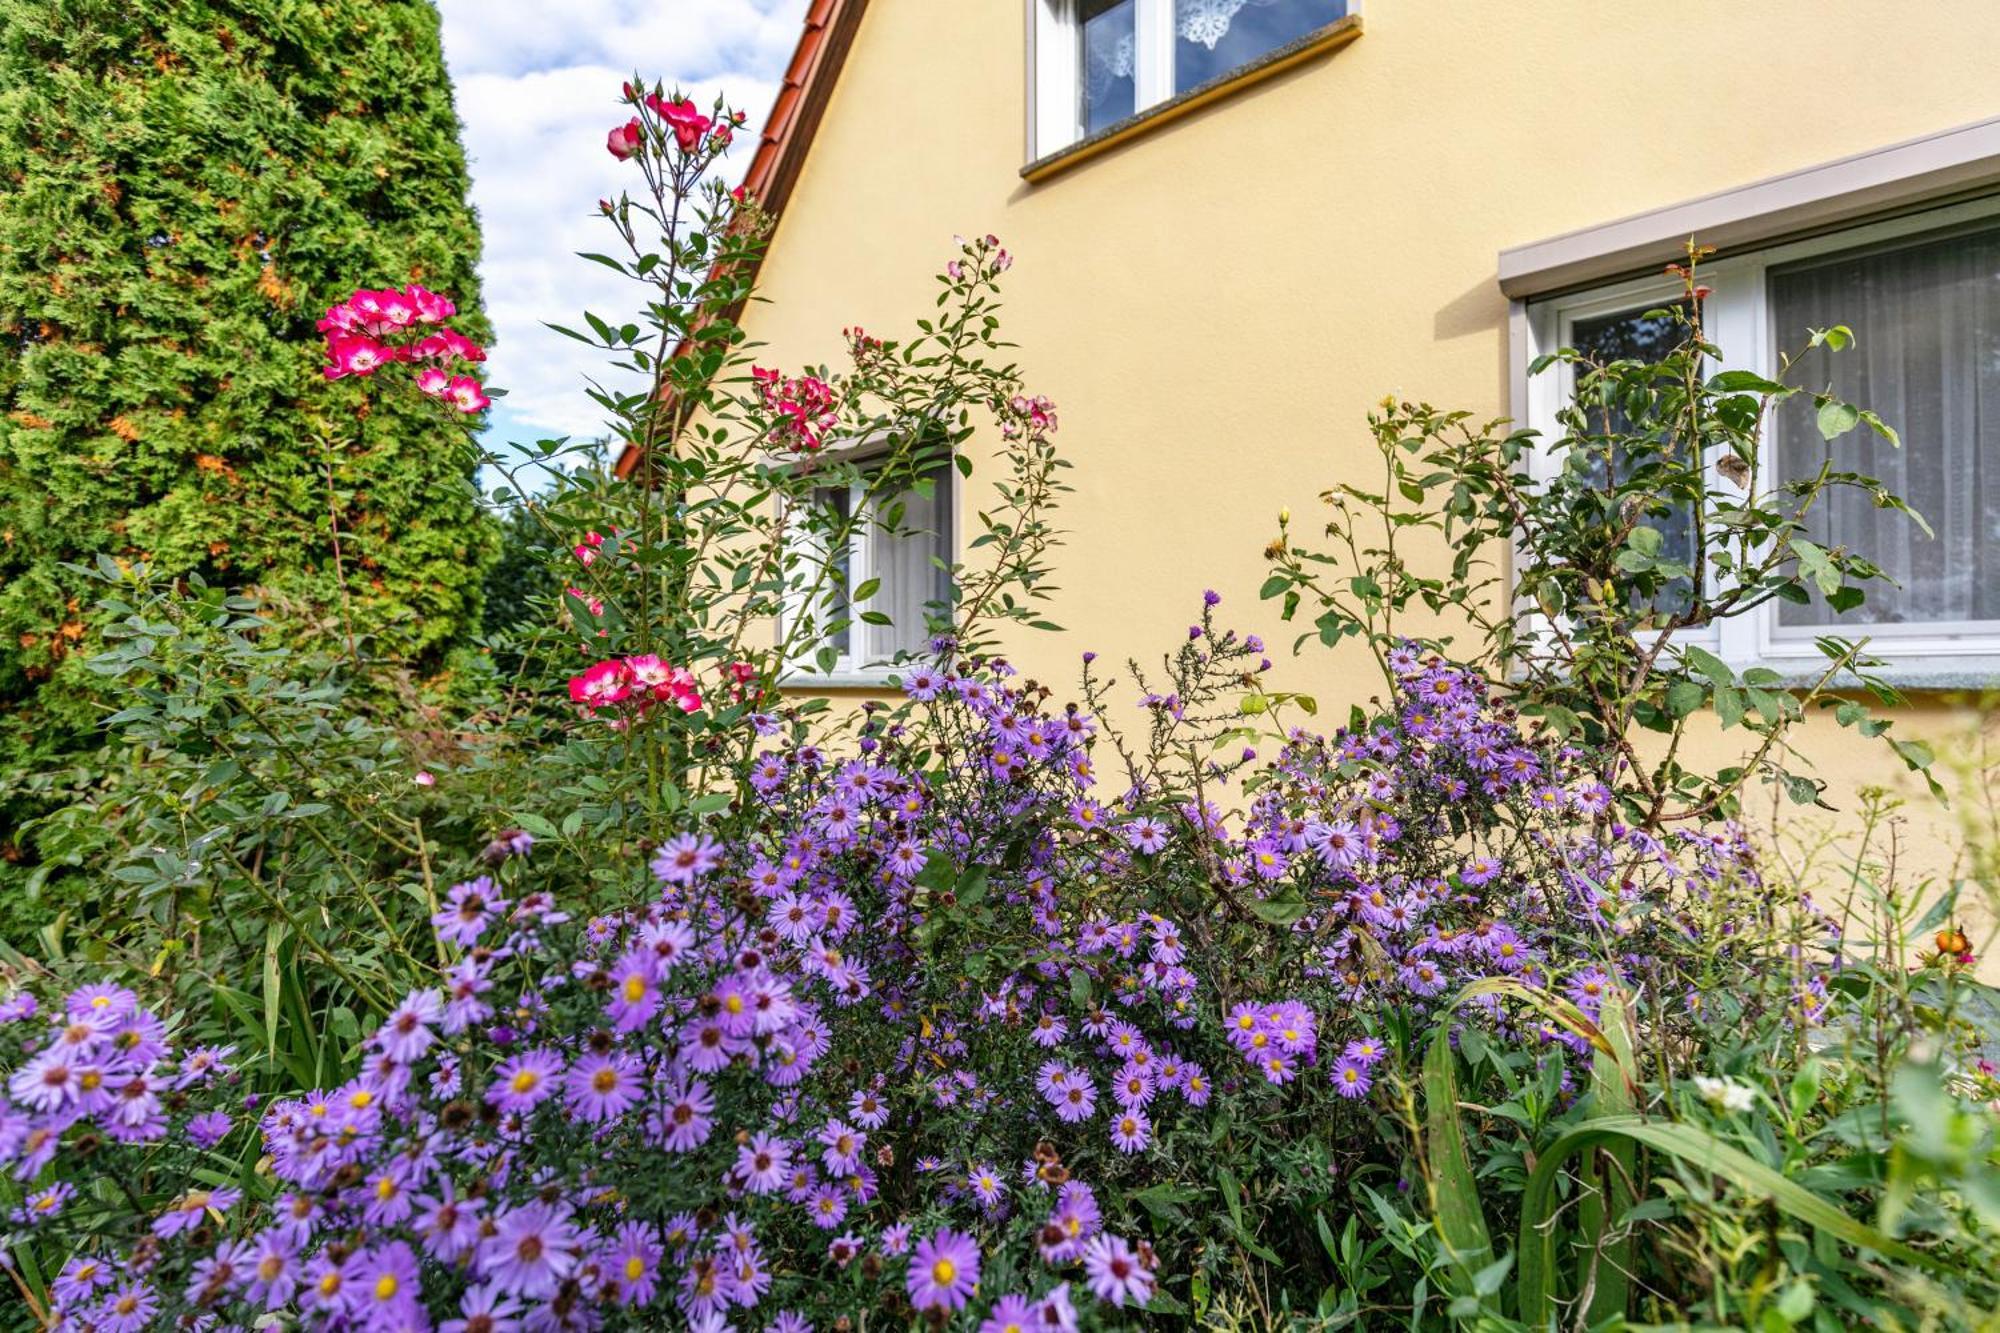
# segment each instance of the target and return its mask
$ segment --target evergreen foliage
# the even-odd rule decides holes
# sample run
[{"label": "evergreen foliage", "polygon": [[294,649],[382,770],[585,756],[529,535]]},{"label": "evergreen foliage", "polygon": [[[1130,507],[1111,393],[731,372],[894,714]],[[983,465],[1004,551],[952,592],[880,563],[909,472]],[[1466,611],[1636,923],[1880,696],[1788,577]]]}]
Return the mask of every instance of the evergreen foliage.
[{"label": "evergreen foliage", "polygon": [[496,544],[463,453],[447,447],[417,402],[384,402],[367,411],[352,384],[324,385],[316,317],[356,284],[424,283],[477,312],[477,232],[434,7],[422,0],[0,0],[0,712],[12,715],[0,767],[73,744],[92,722],[84,662],[97,640],[87,580],[64,565],[106,555],[261,593],[291,638],[362,644],[364,653],[426,668],[479,621],[483,574]]}]

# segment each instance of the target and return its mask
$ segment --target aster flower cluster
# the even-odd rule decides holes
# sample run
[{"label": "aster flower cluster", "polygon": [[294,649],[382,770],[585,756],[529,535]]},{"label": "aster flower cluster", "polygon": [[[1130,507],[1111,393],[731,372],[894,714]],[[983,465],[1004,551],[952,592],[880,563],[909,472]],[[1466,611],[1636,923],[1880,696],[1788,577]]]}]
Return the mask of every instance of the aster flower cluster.
[{"label": "aster flower cluster", "polygon": [[[96,1167],[63,1156],[87,1135],[208,1152],[253,1121],[262,1173],[160,1187],[120,1242],[81,1245],[59,1307],[73,1327],[182,1310],[238,1322],[276,1313],[318,1327],[596,1327],[600,1322],[801,1329],[879,1309],[1071,1328],[1092,1305],[1150,1307],[1198,1255],[1199,1236],[1135,1237],[1131,1201],[1235,1119],[1280,1137],[1329,1133],[1368,1101],[1399,1040],[1450,988],[1497,975],[1556,992],[1593,1017],[1613,988],[1666,987],[1654,944],[1700,929],[1687,905],[1754,874],[1729,828],[1660,841],[1619,826],[1578,755],[1522,733],[1475,675],[1410,653],[1393,708],[1326,738],[1294,730],[1270,765],[1203,762],[1206,781],[1247,772],[1251,796],[1229,817],[1222,791],[1170,776],[1162,757],[1211,711],[1204,672],[1245,673],[1262,644],[1214,625],[1211,598],[1169,690],[1187,702],[1176,718],[1148,705],[1153,748],[1136,753],[1115,728],[991,660],[940,655],[903,676],[904,707],[867,709],[839,752],[799,734],[748,759],[744,818],[692,826],[649,849],[652,892],[634,906],[577,921],[535,882],[531,838],[504,836],[482,855],[488,872],[450,887],[431,922],[449,958],[437,985],[416,989],[376,1028],[351,1078],[259,1106],[229,1092],[222,1051],[175,1053],[128,991],[78,992],[12,1076],[0,1146],[33,1192],[14,1224],[45,1231]],[[1495,1001],[1458,1018],[1561,1063],[1577,1041]],[[592,669],[611,684],[581,701],[614,708],[670,679],[629,658]],[[1094,752],[1108,738],[1134,782],[1106,794]],[[22,995],[4,1012],[29,1022],[36,1006]]]},{"label": "aster flower cluster", "polygon": [[484,362],[485,349],[446,325],[458,312],[451,299],[414,284],[402,289],[356,290],[349,298],[330,307],[316,326],[325,337],[328,362],[325,378],[368,377],[387,366],[402,362],[416,366],[414,382],[419,391],[467,415],[482,411],[491,404],[476,376],[451,373],[455,364]]}]

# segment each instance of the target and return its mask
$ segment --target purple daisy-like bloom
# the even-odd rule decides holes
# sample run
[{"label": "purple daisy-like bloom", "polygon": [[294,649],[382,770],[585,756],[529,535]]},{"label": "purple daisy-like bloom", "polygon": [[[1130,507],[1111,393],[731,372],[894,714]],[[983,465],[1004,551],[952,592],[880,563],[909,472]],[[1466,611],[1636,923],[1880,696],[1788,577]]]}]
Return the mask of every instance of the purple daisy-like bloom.
[{"label": "purple daisy-like bloom", "polygon": [[184,1195],[152,1223],[153,1233],[164,1240],[198,1226],[211,1211],[218,1214],[226,1212],[242,1197],[240,1191],[227,1188],[218,1188],[210,1190],[197,1190]]},{"label": "purple daisy-like bloom", "polygon": [[557,1091],[564,1061],[556,1052],[543,1048],[534,1048],[511,1057],[495,1069],[495,1078],[486,1091],[485,1099],[506,1114],[530,1111]]},{"label": "purple daisy-like bloom", "polygon": [[134,1282],[123,1287],[100,1307],[94,1324],[101,1333],[137,1333],[149,1327],[158,1308],[158,1297],[151,1287],[143,1282]]},{"label": "purple daisy-like bloom", "polygon": [[671,838],[659,848],[651,863],[654,874],[663,882],[690,886],[721,864],[723,853],[721,845],[708,835],[684,833]]},{"label": "purple daisy-like bloom", "polygon": [[642,1089],[635,1061],[627,1054],[613,1052],[608,1054],[586,1054],[572,1066],[565,1078],[566,1101],[573,1115],[584,1122],[596,1124],[620,1117],[640,1100]]},{"label": "purple daisy-like bloom", "polygon": [[579,1236],[570,1219],[571,1211],[567,1205],[536,1202],[495,1216],[493,1233],[481,1241],[474,1264],[480,1276],[505,1293],[537,1300],[552,1295],[576,1267]]},{"label": "purple daisy-like bloom", "polygon": [[809,1217],[814,1226],[829,1231],[837,1229],[847,1215],[848,1203],[846,1192],[838,1185],[824,1184],[815,1189],[806,1201],[806,1206]]},{"label": "purple daisy-like bloom", "polygon": [[967,1179],[967,1185],[981,1204],[990,1209],[1001,1203],[1005,1196],[1004,1183],[998,1168],[990,1163],[982,1163],[972,1168]]},{"label": "purple daisy-like bloom", "polygon": [[481,876],[473,880],[452,886],[448,891],[445,907],[430,919],[440,939],[467,947],[472,946],[496,917],[509,905],[489,876]]},{"label": "purple daisy-like bloom", "polygon": [[1035,1305],[1027,1296],[1009,1292],[997,1299],[991,1307],[987,1316],[978,1327],[978,1333],[1025,1333],[1035,1326]]},{"label": "purple daisy-like bloom", "polygon": [[443,1019],[444,1007],[441,994],[436,988],[414,991],[385,1019],[372,1038],[376,1048],[401,1065],[418,1060],[436,1040],[432,1027]]},{"label": "purple daisy-like bloom", "polygon": [[1151,1299],[1154,1288],[1154,1277],[1123,1238],[1106,1233],[1093,1239],[1085,1249],[1083,1258],[1087,1282],[1092,1293],[1099,1299],[1120,1307],[1128,1305],[1143,1306]]},{"label": "purple daisy-like bloom", "polygon": [[747,1191],[755,1194],[770,1193],[781,1189],[790,1168],[792,1147],[787,1140],[761,1131],[750,1142],[740,1146],[735,1171]]},{"label": "purple daisy-like bloom", "polygon": [[1337,1093],[1343,1097],[1352,1099],[1364,1096],[1372,1088],[1372,1079],[1366,1065],[1361,1061],[1350,1056],[1344,1055],[1334,1063],[1329,1075]]},{"label": "purple daisy-like bloom", "polygon": [[654,1129],[660,1136],[662,1144],[669,1152],[689,1152],[706,1142],[713,1130],[712,1114],[715,1104],[707,1084],[699,1079],[691,1079],[670,1091],[657,1115]]},{"label": "purple daisy-like bloom", "polygon": [[205,1150],[212,1148],[229,1134],[233,1123],[230,1116],[225,1112],[217,1110],[204,1113],[191,1118],[185,1128],[188,1138],[198,1147]]},{"label": "purple daisy-like bloom", "polygon": [[939,1308],[955,1312],[966,1305],[977,1284],[981,1265],[980,1249],[970,1235],[948,1229],[941,1230],[918,1244],[910,1262],[907,1278],[907,1291],[912,1304],[920,1310]]},{"label": "purple daisy-like bloom", "polygon": [[648,1225],[634,1220],[620,1224],[611,1248],[603,1255],[602,1270],[605,1286],[623,1305],[642,1307],[650,1303],[657,1291],[660,1265],[664,1252]]},{"label": "purple daisy-like bloom", "polygon": [[1112,1118],[1110,1137],[1113,1143],[1121,1152],[1129,1154],[1141,1151],[1150,1144],[1152,1125],[1143,1112],[1135,1108],[1122,1111]]},{"label": "purple daisy-like bloom", "polygon": [[439,1333],[521,1333],[524,1309],[515,1298],[491,1284],[469,1286],[459,1302],[460,1317],[445,1321],[439,1325]]}]

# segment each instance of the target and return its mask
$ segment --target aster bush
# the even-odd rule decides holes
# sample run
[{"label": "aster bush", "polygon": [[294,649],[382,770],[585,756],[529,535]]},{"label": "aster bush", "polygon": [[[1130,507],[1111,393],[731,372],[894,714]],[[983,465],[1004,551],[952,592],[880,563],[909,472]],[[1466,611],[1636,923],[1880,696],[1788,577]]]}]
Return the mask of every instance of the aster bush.
[{"label": "aster bush", "polygon": [[[938,314],[904,342],[851,332],[846,370],[764,368],[737,323],[765,220],[709,180],[736,118],[657,88],[627,87],[630,117],[606,141],[644,185],[602,209],[627,252],[594,257],[646,288],[643,322],[583,321],[635,390],[599,389],[636,486],[562,440],[539,445],[553,488],[507,487],[562,579],[510,650],[483,709],[428,759],[344,716],[337,691],[269,689],[270,710],[230,690],[260,665],[254,610],[221,594],[161,587],[123,610],[132,639],[103,669],[136,693],[122,727],[172,773],[202,761],[205,786],[150,807],[149,904],[176,904],[98,955],[18,960],[7,997],[1,1138],[13,1284],[29,1317],[60,1328],[747,1329],[1448,1326],[1976,1324],[1995,1291],[1991,1027],[1962,936],[1912,957],[1911,933],[1960,928],[1884,880],[1878,924],[1859,923],[1762,855],[1711,784],[1670,810],[1622,738],[1494,665],[1380,618],[1399,593],[1351,550],[1366,606],[1326,599],[1319,631],[1376,648],[1382,688],[1330,729],[1213,592],[1157,663],[1083,661],[1073,703],[1008,664],[1001,631],[1039,624],[1061,489],[1055,410],[998,360],[998,240],[964,241],[940,276]],[[969,477],[975,440],[996,455],[991,501],[888,699],[839,712],[782,688],[844,621],[876,613],[835,557],[851,524],[899,524],[894,500],[948,459]],[[347,329],[329,346],[334,368],[380,392],[437,397],[440,424],[469,407],[395,339]],[[182,926],[177,891],[221,875],[233,910]],[[828,481],[881,488],[882,506],[831,516],[807,503]],[[1289,545],[1279,551],[1286,612],[1326,587]],[[1482,473],[1485,483],[1561,511],[1589,493]],[[1403,415],[1382,437],[1391,469],[1428,446]],[[1593,568],[1601,526],[1579,520],[1564,558]],[[1651,628],[1608,612],[1591,632],[1633,638]]]}]

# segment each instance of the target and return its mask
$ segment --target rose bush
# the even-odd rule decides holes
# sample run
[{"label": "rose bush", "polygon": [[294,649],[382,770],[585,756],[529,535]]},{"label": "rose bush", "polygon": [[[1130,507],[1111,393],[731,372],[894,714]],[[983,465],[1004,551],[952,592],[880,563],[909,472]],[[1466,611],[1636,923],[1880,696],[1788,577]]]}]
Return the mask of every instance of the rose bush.
[{"label": "rose bush", "polygon": [[[1384,667],[1381,694],[1329,729],[1212,592],[1172,653],[1112,678],[1086,653],[1073,703],[1013,670],[999,630],[1039,624],[1061,476],[1055,407],[991,363],[1006,252],[993,237],[963,242],[940,276],[939,316],[904,343],[850,331],[847,369],[759,367],[735,323],[763,220],[708,177],[736,115],[633,86],[607,145],[646,185],[603,209],[631,256],[594,256],[648,289],[648,325],[589,319],[586,338],[640,377],[637,392],[599,391],[641,484],[615,483],[587,460],[502,495],[541,527],[562,587],[457,745],[416,771],[311,690],[272,689],[284,709],[320,705],[306,756],[156,628],[201,621],[176,589],[128,611],[129,645],[103,664],[135,694],[122,723],[164,777],[202,758],[171,874],[257,885],[242,914],[198,921],[112,978],[87,959],[22,960],[4,1007],[11,1278],[31,1316],[59,1328],[736,1328],[1257,1326],[1614,1326],[1688,1316],[1719,1324],[1972,1323],[1995,1293],[1990,1034],[1959,938],[1911,967],[1891,947],[1919,923],[1901,894],[1876,939],[1769,868],[1714,786],[1634,772],[1634,750],[1540,675],[1531,689],[1400,632],[1384,615],[1424,592],[1349,556],[1360,607],[1327,593],[1321,636],[1366,638]],[[783,687],[832,634],[876,612],[836,555],[855,530],[900,528],[899,500],[948,460],[969,477],[977,421],[994,436],[999,471],[949,598],[927,609],[928,647],[893,664],[897,697],[840,714]],[[485,389],[452,390],[442,297],[365,290],[328,314],[330,372],[437,400],[441,425],[478,411]],[[1284,614],[1324,588],[1288,542],[1277,549]],[[1653,627],[1606,612],[1586,627],[1610,662]],[[1391,461],[1436,441],[1405,410],[1379,436]],[[302,989],[243,990],[291,946]],[[255,625],[221,611],[234,662],[255,660]],[[1464,448],[1461,482],[1524,495]],[[810,502],[830,484],[879,501],[836,512]],[[1692,815],[1649,800],[1663,782],[1704,802]],[[270,886],[311,870],[310,911]],[[883,451],[865,470],[840,447],[858,440]],[[1554,487],[1538,519],[1582,502]],[[309,773],[317,810],[288,794]]]}]

